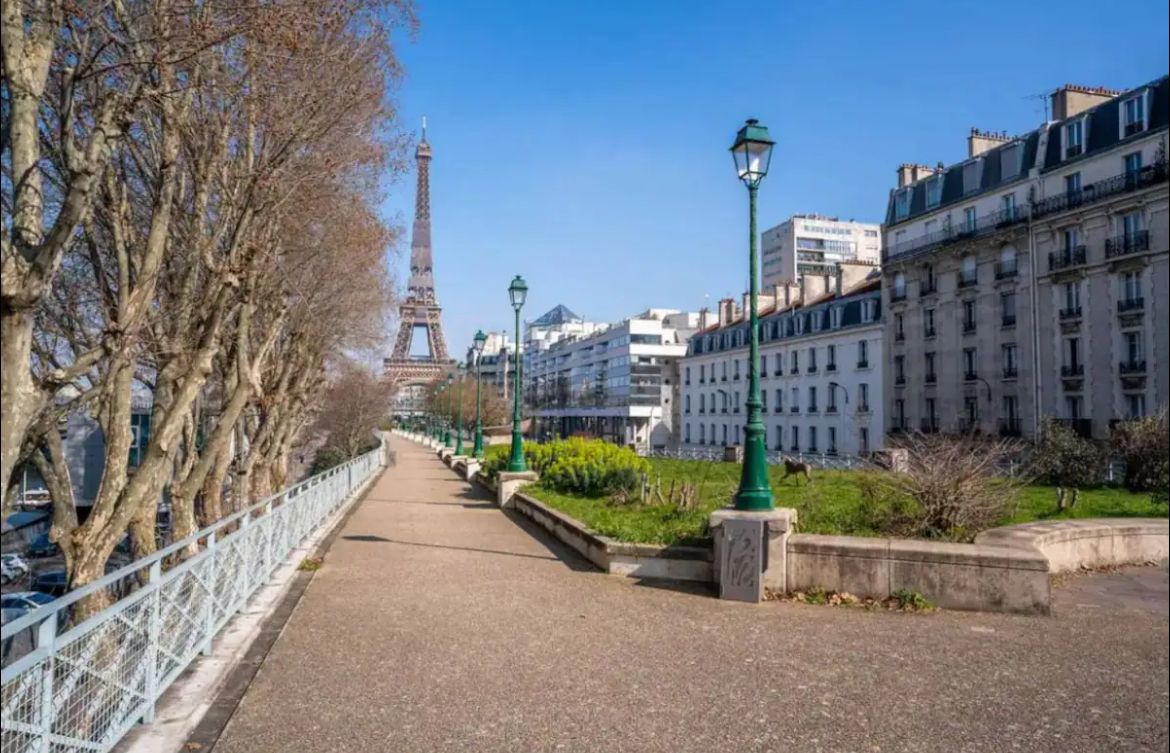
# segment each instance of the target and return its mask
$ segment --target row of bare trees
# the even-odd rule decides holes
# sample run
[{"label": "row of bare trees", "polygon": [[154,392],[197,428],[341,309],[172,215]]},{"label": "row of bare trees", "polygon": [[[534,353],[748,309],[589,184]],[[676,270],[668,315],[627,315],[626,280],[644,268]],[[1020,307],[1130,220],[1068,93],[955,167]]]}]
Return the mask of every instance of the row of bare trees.
[{"label": "row of bare trees", "polygon": [[[42,474],[54,500],[53,537],[61,546],[72,586],[99,578],[111,551],[127,530],[139,556],[153,551],[158,500],[169,491],[175,539],[226,513],[223,489],[230,482],[234,506],[285,485],[289,450],[313,416],[332,365],[341,354],[372,345],[381,337],[392,295],[385,255],[393,234],[377,215],[380,182],[402,164],[390,95],[400,72],[390,37],[396,28],[414,24],[408,0],[292,0],[276,3],[140,1],[13,0],[2,5],[3,95],[2,377],[0,479],[9,504],[14,470],[27,462]],[[105,438],[104,470],[89,517],[79,524],[58,424],[76,412],[93,418]],[[134,403],[151,404],[149,437],[135,437],[130,423]],[[130,447],[142,439],[137,466],[130,468]]]}]

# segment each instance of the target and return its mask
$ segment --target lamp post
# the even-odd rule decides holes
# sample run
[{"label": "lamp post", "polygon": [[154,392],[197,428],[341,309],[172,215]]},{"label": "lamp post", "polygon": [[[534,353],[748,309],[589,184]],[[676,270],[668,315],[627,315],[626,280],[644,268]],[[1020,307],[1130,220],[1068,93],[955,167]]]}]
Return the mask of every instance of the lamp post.
[{"label": "lamp post", "polygon": [[458,400],[455,449],[454,454],[461,457],[464,454],[463,441],[463,389],[465,377],[465,371],[462,365],[459,369],[458,390]]},{"label": "lamp post", "polygon": [[453,420],[453,411],[452,400],[454,392],[453,385],[454,377],[452,373],[448,373],[447,377],[446,392],[447,397],[446,408],[446,413],[444,419],[444,429],[443,442],[444,446],[449,448],[452,446],[451,427]]},{"label": "lamp post", "polygon": [[525,301],[528,287],[522,277],[518,274],[512,281],[508,289],[511,304],[515,314],[515,352],[513,423],[511,453],[507,469],[510,472],[522,473],[527,471],[522,442],[521,425],[521,390],[522,368],[520,345],[520,311]]},{"label": "lamp post", "polygon": [[749,363],[749,390],[747,400],[747,420],[744,430],[744,454],[740,484],[734,499],[735,509],[746,511],[767,511],[773,509],[773,498],[768,478],[766,448],[766,429],[762,421],[759,364],[758,279],[758,262],[756,209],[758,186],[767,173],[774,143],[769,137],[767,128],[754,119],[749,119],[738,132],[731,149],[738,176],[748,189],[749,199],[750,334]]},{"label": "lamp post", "polygon": [[473,457],[479,459],[483,457],[483,440],[481,414],[481,358],[486,342],[486,335],[480,329],[476,334],[473,341],[473,348],[475,355],[476,401],[475,426],[474,432]]}]

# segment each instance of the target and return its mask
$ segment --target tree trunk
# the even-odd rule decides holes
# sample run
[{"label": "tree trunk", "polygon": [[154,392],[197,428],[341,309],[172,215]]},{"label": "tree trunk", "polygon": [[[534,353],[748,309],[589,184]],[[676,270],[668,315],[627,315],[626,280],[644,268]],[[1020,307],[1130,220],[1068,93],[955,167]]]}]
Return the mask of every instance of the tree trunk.
[{"label": "tree trunk", "polygon": [[34,312],[30,310],[11,308],[5,300],[0,306],[0,363],[4,364],[0,372],[0,483],[0,491],[6,491],[12,478],[26,433],[42,405],[43,397],[34,382],[30,368]]}]

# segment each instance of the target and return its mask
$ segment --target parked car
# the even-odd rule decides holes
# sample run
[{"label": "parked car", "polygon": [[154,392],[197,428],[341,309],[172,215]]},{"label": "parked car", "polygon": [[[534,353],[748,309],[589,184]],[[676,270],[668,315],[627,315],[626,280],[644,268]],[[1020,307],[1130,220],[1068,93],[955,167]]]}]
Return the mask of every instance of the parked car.
[{"label": "parked car", "polygon": [[41,533],[31,540],[26,551],[26,556],[34,558],[50,557],[59,554],[59,548],[57,544],[49,539],[48,533]]},{"label": "parked car", "polygon": [[4,594],[0,597],[0,609],[9,610],[20,610],[29,611],[51,603],[55,600],[51,595],[41,592],[29,591]]},{"label": "parked car", "polygon": [[29,572],[29,567],[26,561],[19,554],[13,553],[4,553],[0,559],[0,584],[6,585],[13,581],[21,578]]},{"label": "parked car", "polygon": [[[64,569],[42,571],[33,576],[31,589],[55,597],[63,596],[69,591],[67,576]],[[127,579],[123,578],[113,584],[110,588],[115,598],[122,598],[128,585]],[[107,575],[121,568],[117,563],[107,563],[104,571]]]}]

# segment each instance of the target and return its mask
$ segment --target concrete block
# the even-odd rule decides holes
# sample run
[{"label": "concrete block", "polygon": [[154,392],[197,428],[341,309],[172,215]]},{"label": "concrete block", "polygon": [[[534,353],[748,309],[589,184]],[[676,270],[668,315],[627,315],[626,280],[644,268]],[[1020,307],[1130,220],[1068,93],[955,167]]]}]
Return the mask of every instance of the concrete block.
[{"label": "concrete block", "polygon": [[732,593],[737,591],[733,581],[745,582],[741,576],[746,577],[743,563],[735,570],[724,570],[735,558],[753,556],[754,545],[749,542],[742,542],[741,547],[733,547],[730,534],[749,535],[748,526],[738,526],[725,530],[724,523],[729,520],[754,522],[761,542],[758,552],[758,559],[749,567],[760,575],[758,591],[762,597],[763,588],[770,589],[779,593],[787,593],[787,557],[788,541],[797,519],[797,510],[789,508],[777,508],[771,511],[749,512],[729,508],[713,512],[708,522],[714,540],[713,567],[714,580],[719,584],[721,595],[730,587]]},{"label": "concrete block", "polygon": [[522,486],[535,482],[539,477],[535,471],[515,472],[500,471],[498,475],[497,486],[497,502],[500,507],[505,509],[513,507],[513,498]]},{"label": "concrete block", "polygon": [[463,477],[469,482],[473,481],[480,468],[480,461],[472,456],[466,459],[463,471]]}]

